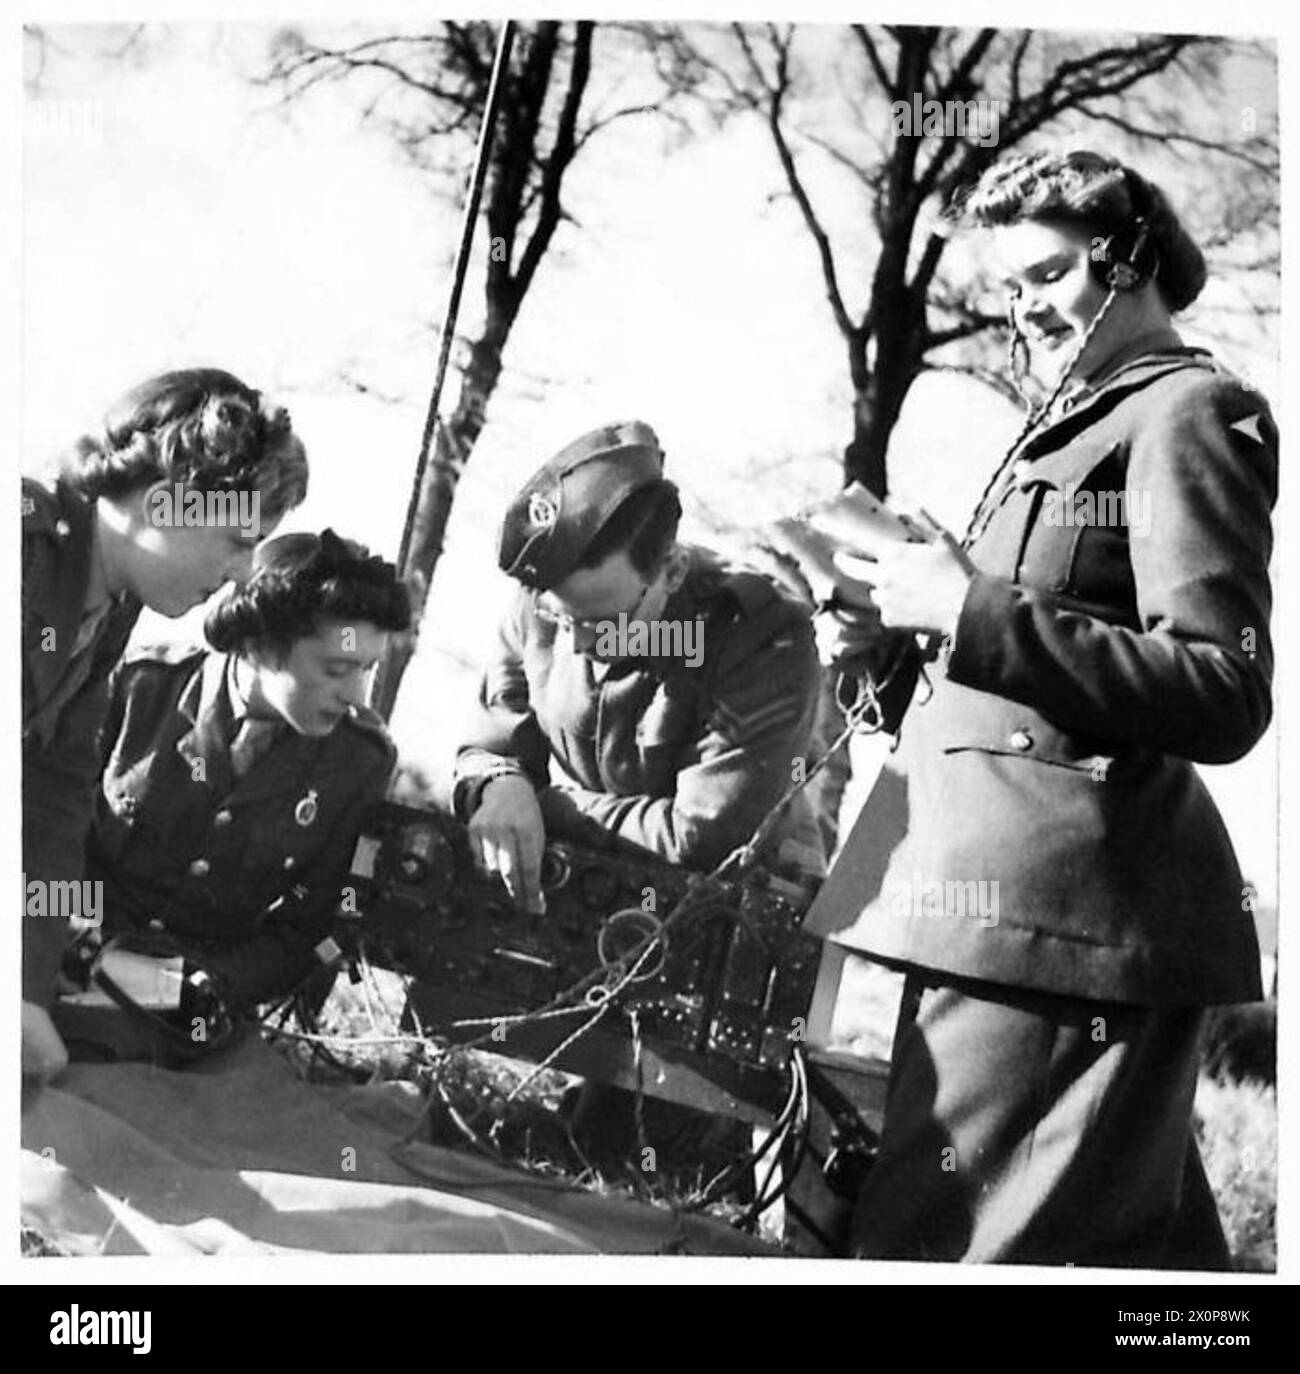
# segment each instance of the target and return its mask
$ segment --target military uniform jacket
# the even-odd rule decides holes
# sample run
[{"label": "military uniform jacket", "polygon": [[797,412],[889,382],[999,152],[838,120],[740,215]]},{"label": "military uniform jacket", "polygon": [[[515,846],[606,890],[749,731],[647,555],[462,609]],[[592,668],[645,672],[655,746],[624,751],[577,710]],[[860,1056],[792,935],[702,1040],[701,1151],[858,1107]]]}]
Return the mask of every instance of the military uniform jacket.
[{"label": "military uniform jacket", "polygon": [[[897,774],[885,774],[862,812],[808,924],[877,957],[1009,985],[1137,1004],[1208,1004],[1259,998],[1261,975],[1249,896],[1220,816],[1192,764],[1238,760],[1259,739],[1270,718],[1270,513],[1276,494],[1276,431],[1263,399],[1169,333],[1027,442],[971,555],[977,567],[931,698],[919,693],[903,723]],[[1083,521],[1106,494],[1127,496],[1128,527]],[[891,854],[882,839],[903,806],[905,835]]]},{"label": "military uniform jacket", "polygon": [[[497,652],[482,681],[479,715],[457,760],[457,810],[465,816],[467,785],[500,769],[503,762],[522,768],[538,788],[548,835],[600,846],[612,835],[691,868],[710,868],[745,841],[792,780],[796,759],[806,759],[820,676],[808,612],[760,574],[729,569],[706,550],[693,548],[686,578],[663,611],[662,621],[702,621],[702,662],[692,667],[680,658],[639,658],[612,664],[602,679],[572,646],[567,634],[534,614],[534,593],[522,588],[500,629]],[[820,872],[822,854],[811,812],[800,797],[770,845],[769,856],[808,872]],[[551,758],[565,775],[562,786],[547,785]]]},{"label": "military uniform jacket", "polygon": [[[30,479],[22,480],[23,781],[23,863],[26,882],[73,883],[83,879],[85,845],[100,762],[97,739],[107,706],[109,675],[118,662],[141,609],[139,601],[127,596],[112,603],[87,643],[78,650],[77,641],[92,575],[93,505],[62,483],[50,488]],[[23,996],[46,1006],[53,1000],[55,976],[67,932],[67,921],[49,915],[24,917]]]},{"label": "military uniform jacket", "polygon": [[238,782],[232,776],[228,746],[235,726],[226,685],[229,656],[201,650],[130,655],[115,676],[104,742],[105,764],[88,851],[90,875],[104,880],[106,930],[139,929],[156,920],[202,963],[238,982],[226,992],[241,1004],[278,994],[288,966],[296,963],[298,979],[310,971],[310,949],[327,931],[340,904],[362,811],[384,793],[396,755],[382,722],[370,711],[344,718],[327,737],[302,737],[287,726]]}]

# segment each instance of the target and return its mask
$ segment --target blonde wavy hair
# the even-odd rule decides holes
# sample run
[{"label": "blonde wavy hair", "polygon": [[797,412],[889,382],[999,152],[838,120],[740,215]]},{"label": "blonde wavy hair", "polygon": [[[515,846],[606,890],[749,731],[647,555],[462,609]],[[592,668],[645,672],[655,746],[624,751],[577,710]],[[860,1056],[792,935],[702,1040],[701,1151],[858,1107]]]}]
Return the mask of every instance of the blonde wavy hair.
[{"label": "blonde wavy hair", "polygon": [[277,519],[304,499],[309,479],[305,447],[293,430],[288,412],[226,371],[207,367],[167,372],[144,381],[121,397],[106,415],[102,435],[80,437],[62,465],[61,479],[87,498],[114,497],[163,479],[203,491],[259,491],[264,519]]}]

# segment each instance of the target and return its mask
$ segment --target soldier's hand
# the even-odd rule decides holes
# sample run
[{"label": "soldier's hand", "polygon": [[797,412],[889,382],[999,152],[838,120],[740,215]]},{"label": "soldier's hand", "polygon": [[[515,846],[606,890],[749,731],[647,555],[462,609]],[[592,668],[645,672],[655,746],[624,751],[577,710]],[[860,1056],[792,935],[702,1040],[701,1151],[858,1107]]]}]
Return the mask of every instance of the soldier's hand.
[{"label": "soldier's hand", "polygon": [[977,570],[967,554],[948,532],[931,520],[930,541],[882,546],[870,562],[838,551],[834,556],[835,564],[851,576],[868,577],[874,587],[873,596],[885,626],[943,636],[954,633],[971,579]]},{"label": "soldier's hand", "polygon": [[24,1077],[47,1081],[57,1076],[68,1065],[68,1052],[49,1015],[44,1008],[35,1003],[24,1001],[22,1005],[21,1034],[21,1069]]},{"label": "soldier's hand", "polygon": [[882,635],[882,627],[879,613],[874,607],[860,608],[845,608],[822,610],[813,616],[815,640],[820,660],[825,667],[846,669],[867,657]]},{"label": "soldier's hand", "polygon": [[510,775],[492,779],[484,788],[480,803],[469,824],[470,847],[476,863],[483,873],[500,875],[517,906],[522,910],[540,913],[546,909],[540,883],[541,864],[545,843],[545,832],[541,809],[532,785],[526,778]]}]

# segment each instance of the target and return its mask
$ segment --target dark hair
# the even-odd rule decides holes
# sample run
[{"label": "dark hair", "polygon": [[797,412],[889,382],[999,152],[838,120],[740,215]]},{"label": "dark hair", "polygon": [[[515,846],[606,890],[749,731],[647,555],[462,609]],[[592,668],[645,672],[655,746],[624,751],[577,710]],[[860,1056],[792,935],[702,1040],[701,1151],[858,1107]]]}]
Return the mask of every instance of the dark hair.
[{"label": "dark hair", "polygon": [[655,572],[675,540],[682,511],[678,489],[674,483],[659,477],[635,491],[618,506],[585,550],[577,565],[581,568],[594,568],[615,552],[624,551],[635,569],[644,576]]},{"label": "dark hair", "polygon": [[1009,157],[988,168],[975,185],[959,196],[945,214],[949,223],[959,226],[993,227],[1031,221],[1075,227],[1096,238],[1115,236],[1121,257],[1132,248],[1139,218],[1146,219],[1157,288],[1171,313],[1184,309],[1199,296],[1207,277],[1204,255],[1189,236],[1161,190],[1118,160],[1083,149],[1064,153],[1037,152]]},{"label": "dark hair", "polygon": [[311,533],[284,534],[259,545],[248,582],[231,590],[208,614],[204,629],[209,642],[217,651],[243,654],[254,648],[282,662],[295,640],[317,633],[322,619],[369,621],[384,631],[401,632],[409,628],[411,615],[410,596],[394,565],[327,529],[318,536]]},{"label": "dark hair", "polygon": [[292,428],[288,413],[223,369],[201,368],[164,373],[147,380],[123,395],[106,414],[103,435],[80,438],[63,465],[62,480],[88,498],[119,496],[133,488],[160,480],[181,483],[201,491],[259,491],[265,519],[276,520],[306,496],[308,476],[306,452]]}]

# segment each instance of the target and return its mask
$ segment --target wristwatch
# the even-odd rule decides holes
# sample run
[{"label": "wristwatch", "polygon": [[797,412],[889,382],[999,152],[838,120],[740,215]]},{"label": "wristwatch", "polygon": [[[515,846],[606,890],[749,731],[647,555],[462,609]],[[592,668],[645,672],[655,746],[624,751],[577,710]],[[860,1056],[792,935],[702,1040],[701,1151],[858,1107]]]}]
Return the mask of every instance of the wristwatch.
[{"label": "wristwatch", "polygon": [[483,772],[470,777],[457,780],[453,788],[453,812],[461,822],[468,822],[481,804],[483,793],[489,783],[501,777],[512,776],[527,777],[519,761],[509,758],[502,758],[490,764]]}]

